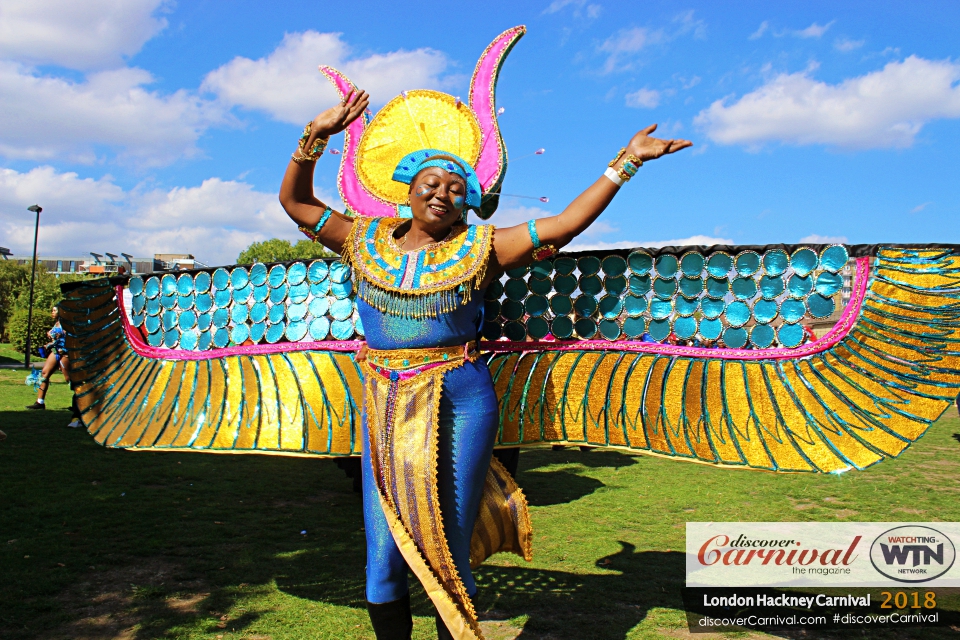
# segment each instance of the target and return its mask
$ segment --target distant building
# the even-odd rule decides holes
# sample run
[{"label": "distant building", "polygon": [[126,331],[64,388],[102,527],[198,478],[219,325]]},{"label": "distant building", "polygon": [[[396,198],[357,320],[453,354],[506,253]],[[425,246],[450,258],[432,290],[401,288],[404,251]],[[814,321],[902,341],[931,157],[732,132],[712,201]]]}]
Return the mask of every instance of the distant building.
[{"label": "distant building", "polygon": [[154,254],[154,271],[184,270],[196,268],[198,266],[207,266],[198,263],[192,254]]},{"label": "distant building", "polygon": [[[80,273],[114,275],[120,272],[121,268],[128,274],[138,274],[165,271],[191,269],[205,265],[196,260],[192,254],[154,254],[153,258],[137,257],[127,254],[116,255],[111,253],[103,254],[92,253],[87,256],[38,256],[37,261],[49,273],[57,275]],[[12,256],[9,252],[2,257],[20,264],[29,265],[32,261],[31,257]]]}]

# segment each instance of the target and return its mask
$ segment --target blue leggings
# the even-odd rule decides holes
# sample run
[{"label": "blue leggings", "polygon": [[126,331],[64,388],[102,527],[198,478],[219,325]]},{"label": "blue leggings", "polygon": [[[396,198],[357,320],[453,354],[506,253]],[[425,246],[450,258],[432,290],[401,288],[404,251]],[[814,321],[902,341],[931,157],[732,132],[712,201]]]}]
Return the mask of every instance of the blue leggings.
[{"label": "blue leggings", "polygon": [[[468,594],[475,595],[476,587],[469,564],[470,543],[498,427],[498,404],[489,373],[485,363],[466,363],[446,373],[440,403],[438,474],[440,504],[444,529],[453,559]],[[391,602],[405,596],[409,590],[407,579],[408,568],[393,539],[382,511],[369,457],[368,433],[364,427],[362,464],[363,504],[367,551],[366,580],[366,600],[376,604]]]}]

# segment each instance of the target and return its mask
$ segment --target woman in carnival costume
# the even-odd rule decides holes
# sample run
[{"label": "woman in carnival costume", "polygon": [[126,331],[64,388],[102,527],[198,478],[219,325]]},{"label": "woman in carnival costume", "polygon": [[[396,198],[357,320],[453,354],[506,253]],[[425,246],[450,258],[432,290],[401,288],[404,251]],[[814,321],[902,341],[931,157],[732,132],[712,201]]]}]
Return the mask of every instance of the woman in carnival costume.
[{"label": "woman in carnival costume", "polygon": [[54,372],[59,368],[66,381],[70,383],[69,358],[65,341],[65,333],[60,323],[58,306],[53,306],[51,310],[51,317],[54,321],[54,326],[46,333],[51,340],[45,347],[47,354],[41,373],[41,381],[38,391],[38,396],[35,403],[25,408],[29,410],[42,410],[46,408],[45,399],[49,386],[50,379]]},{"label": "woman in carnival costume", "polygon": [[[411,625],[406,572],[413,571],[436,607],[441,638],[482,639],[472,601],[477,589],[470,571],[494,553],[506,551],[530,560],[532,533],[524,496],[490,448],[553,444],[610,447],[725,468],[751,468],[777,472],[842,473],[898,456],[929,429],[960,392],[960,245],[798,245],[675,247],[549,257],[591,223],[644,161],[690,146],[688,142],[651,139],[652,127],[637,134],[596,181],[560,215],[504,230],[465,224],[468,209],[486,221],[496,208],[507,162],[493,93],[502,63],[525,30],[521,25],[503,32],[482,52],[466,100],[427,89],[404,92],[368,118],[366,95],[335,69],[320,67],[343,101],[308,124],[281,188],[281,202],[306,234],[343,254],[337,261],[245,266],[152,276],[68,283],[60,303],[80,409],[91,436],[106,446],[143,451],[200,451],[362,459],[369,609],[378,638],[409,638]],[[342,129],[345,134],[338,179],[343,215],[313,198],[312,171],[329,135]],[[830,317],[839,301],[844,310],[826,334],[804,345],[803,319]],[[668,344],[671,333],[679,343],[698,336],[724,349]],[[478,360],[475,342],[481,320],[489,358]],[[846,268],[851,269],[850,298],[839,300]]]},{"label": "woman in carnival costume", "polygon": [[[478,357],[476,339],[482,316],[483,290],[504,272],[550,256],[589,227],[643,163],[691,146],[691,141],[652,138],[656,124],[641,130],[619,151],[604,172],[560,214],[508,228],[467,224],[467,211],[481,212],[483,190],[472,162],[461,155],[464,145],[436,143],[442,133],[421,126],[412,144],[423,143],[390,168],[392,181],[406,193],[395,217],[369,217],[361,210],[348,217],[313,197],[314,164],[331,137],[362,116],[370,100],[365,91],[351,90],[335,105],[309,123],[287,169],[279,195],[284,209],[308,236],[340,254],[354,268],[358,297],[357,303],[368,346],[358,357],[364,374],[363,493],[367,547],[366,594],[370,616],[378,639],[409,638],[412,626],[407,578],[408,567],[418,576],[438,610],[437,626],[440,637],[482,638],[472,601],[477,589],[470,569],[484,554],[473,539],[477,516],[491,513],[480,508],[486,485],[498,485],[518,503],[524,501],[509,477],[491,457],[499,422],[497,398],[486,363]],[[403,95],[381,111],[404,120],[415,96]],[[520,538],[530,538],[524,504],[514,504],[523,514],[513,526]],[[368,130],[359,148],[377,149]]]}]

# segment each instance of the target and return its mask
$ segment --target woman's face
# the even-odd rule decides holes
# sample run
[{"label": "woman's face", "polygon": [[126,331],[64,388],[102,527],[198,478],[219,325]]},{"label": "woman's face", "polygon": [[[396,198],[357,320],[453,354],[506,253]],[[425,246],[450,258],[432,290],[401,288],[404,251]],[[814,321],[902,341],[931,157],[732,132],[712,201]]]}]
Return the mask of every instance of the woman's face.
[{"label": "woman's face", "polygon": [[58,309],[55,305],[51,310],[51,318],[55,320],[59,319],[58,318]]},{"label": "woman's face", "polygon": [[410,196],[410,205],[414,218],[429,228],[448,228],[460,220],[465,205],[466,187],[464,179],[457,175],[448,172],[439,167],[430,167],[419,172],[411,183]]}]

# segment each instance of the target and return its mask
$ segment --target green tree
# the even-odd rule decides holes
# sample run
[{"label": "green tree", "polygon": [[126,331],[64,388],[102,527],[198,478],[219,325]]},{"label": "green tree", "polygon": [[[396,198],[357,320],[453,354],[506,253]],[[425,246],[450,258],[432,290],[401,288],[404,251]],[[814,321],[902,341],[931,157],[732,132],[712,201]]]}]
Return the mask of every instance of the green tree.
[{"label": "green tree", "polygon": [[254,242],[240,253],[237,260],[237,264],[251,264],[255,262],[267,263],[294,260],[307,260],[326,257],[335,257],[336,254],[326,249],[323,245],[306,240],[301,240],[294,244],[287,240],[274,238],[259,242]]},{"label": "green tree", "polygon": [[0,341],[6,341],[7,335],[8,323],[13,312],[17,295],[23,282],[29,280],[29,269],[25,266],[10,260],[0,260]]},{"label": "green tree", "polygon": [[[34,286],[33,309],[31,327],[31,352],[38,356],[38,348],[50,342],[45,333],[53,327],[53,321],[50,315],[51,308],[62,299],[60,284],[90,278],[82,274],[67,274],[58,276],[48,273],[42,265],[38,265]],[[12,347],[23,353],[26,345],[27,326],[29,313],[30,287],[29,266],[25,269],[27,274],[18,285],[7,328],[10,342]]]}]

